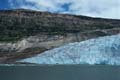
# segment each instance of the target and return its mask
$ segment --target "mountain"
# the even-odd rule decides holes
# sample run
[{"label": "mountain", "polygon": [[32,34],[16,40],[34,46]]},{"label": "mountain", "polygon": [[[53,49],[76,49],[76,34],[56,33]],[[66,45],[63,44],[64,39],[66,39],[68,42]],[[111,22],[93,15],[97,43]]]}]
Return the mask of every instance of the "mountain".
[{"label": "mountain", "polygon": [[[25,37],[33,36],[40,33],[50,34],[51,35],[60,34],[65,35],[67,33],[79,33],[77,32],[84,33],[91,32],[93,34],[102,36],[107,35],[107,32],[105,31],[100,31],[103,30],[108,30],[108,33],[108,34],[112,34],[113,33],[109,33],[111,30],[109,29],[118,28],[120,27],[120,20],[114,20],[98,18],[94,18],[83,16],[79,16],[63,14],[54,14],[46,12],[41,12],[29,10],[22,9],[18,9],[16,10],[1,10],[0,13],[0,41],[15,41]],[[112,32],[115,33],[114,31]],[[96,34],[97,33],[99,34]]]},{"label": "mountain", "polygon": [[41,53],[47,50],[51,49],[68,44],[68,43],[79,42],[90,39],[95,38],[106,36],[115,35],[120,33],[120,20],[112,19],[95,18],[84,16],[73,15],[63,14],[52,13],[46,12],[41,12],[32,10],[20,9],[16,9],[14,10],[0,10],[0,62],[3,63],[13,62],[17,60],[33,56]]}]

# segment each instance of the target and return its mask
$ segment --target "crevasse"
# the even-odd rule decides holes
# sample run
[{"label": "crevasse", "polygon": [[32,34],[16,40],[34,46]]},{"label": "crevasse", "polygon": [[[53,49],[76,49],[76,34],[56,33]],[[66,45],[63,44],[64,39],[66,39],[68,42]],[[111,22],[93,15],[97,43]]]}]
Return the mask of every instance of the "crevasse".
[{"label": "crevasse", "polygon": [[48,51],[43,52],[43,53],[33,57],[21,60],[18,62],[25,62],[41,64],[101,64],[116,65],[120,65],[120,34],[117,35],[101,37],[94,39],[87,40],[85,41],[72,43],[56,48],[53,49]]}]

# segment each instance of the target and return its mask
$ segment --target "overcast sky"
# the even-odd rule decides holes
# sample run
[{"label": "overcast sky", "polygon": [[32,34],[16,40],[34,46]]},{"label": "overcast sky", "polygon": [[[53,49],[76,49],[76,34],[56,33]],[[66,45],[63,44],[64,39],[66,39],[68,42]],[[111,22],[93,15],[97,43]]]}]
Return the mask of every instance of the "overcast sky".
[{"label": "overcast sky", "polygon": [[22,8],[31,9],[43,11],[55,12],[60,13],[67,13],[72,14],[83,15],[97,17],[112,18],[116,19],[120,19],[120,0],[1,0],[0,3],[0,9],[1,9]]}]

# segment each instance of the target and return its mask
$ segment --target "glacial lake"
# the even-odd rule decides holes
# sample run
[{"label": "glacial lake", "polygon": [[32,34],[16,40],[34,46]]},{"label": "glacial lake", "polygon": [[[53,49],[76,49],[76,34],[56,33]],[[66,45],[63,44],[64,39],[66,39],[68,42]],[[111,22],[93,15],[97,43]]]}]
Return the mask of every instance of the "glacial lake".
[{"label": "glacial lake", "polygon": [[37,66],[33,65],[26,65],[28,66],[22,65],[10,65],[12,66],[1,65],[0,68],[0,80],[120,80],[120,66],[116,66],[102,65],[35,65]]}]

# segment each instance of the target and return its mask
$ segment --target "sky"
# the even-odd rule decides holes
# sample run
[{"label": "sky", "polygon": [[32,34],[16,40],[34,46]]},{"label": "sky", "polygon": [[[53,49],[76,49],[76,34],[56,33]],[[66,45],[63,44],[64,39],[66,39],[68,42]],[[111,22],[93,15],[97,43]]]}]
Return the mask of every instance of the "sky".
[{"label": "sky", "polygon": [[65,13],[78,15],[82,15],[96,17],[109,18],[116,19],[120,19],[120,0],[0,0],[0,9],[14,9],[18,8],[31,9],[41,11],[46,11],[58,13]]}]

